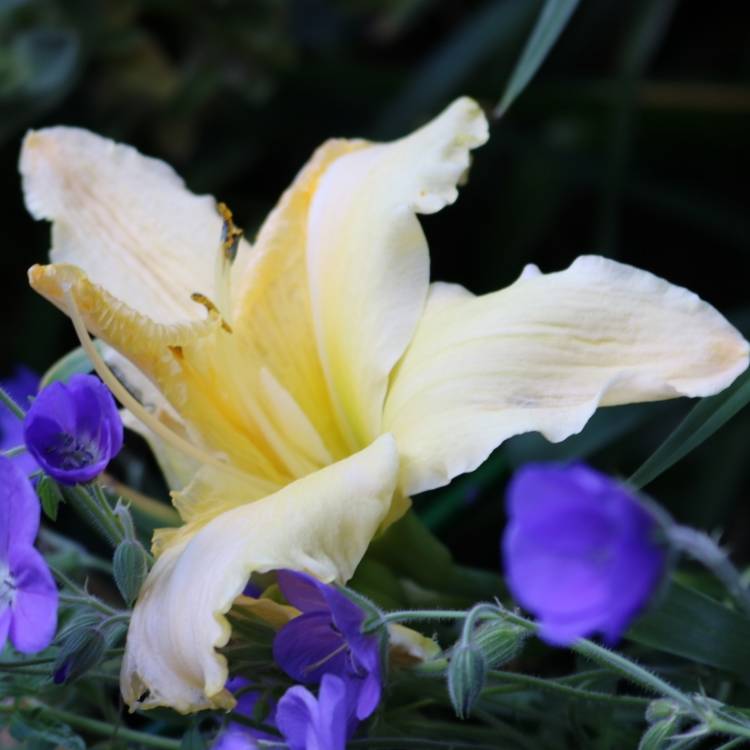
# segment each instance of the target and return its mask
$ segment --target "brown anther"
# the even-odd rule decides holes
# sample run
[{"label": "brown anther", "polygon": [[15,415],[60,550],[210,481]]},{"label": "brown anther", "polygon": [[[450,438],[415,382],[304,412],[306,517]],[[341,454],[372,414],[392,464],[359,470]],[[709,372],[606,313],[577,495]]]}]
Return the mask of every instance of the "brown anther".
[{"label": "brown anther", "polygon": [[210,299],[200,292],[195,292],[191,294],[191,299],[195,302],[204,306],[209,313],[209,315],[215,315],[220,319],[222,328],[228,333],[232,333],[233,332],[231,327],[222,316],[218,308]]},{"label": "brown anther", "polygon": [[235,260],[240,240],[243,235],[243,230],[237,227],[233,221],[233,215],[230,209],[223,202],[219,202],[217,208],[220,215],[223,221],[222,235],[221,240],[223,253],[226,260],[231,263]]},{"label": "brown anther", "polygon": [[183,360],[184,357],[183,348],[184,347],[177,345],[173,346],[168,347],[172,355],[179,361]]}]

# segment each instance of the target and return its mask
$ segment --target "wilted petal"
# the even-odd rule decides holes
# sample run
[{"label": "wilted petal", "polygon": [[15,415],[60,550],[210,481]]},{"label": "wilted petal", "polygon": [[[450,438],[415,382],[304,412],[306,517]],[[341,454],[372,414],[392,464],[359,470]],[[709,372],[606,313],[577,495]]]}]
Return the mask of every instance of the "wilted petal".
[{"label": "wilted petal", "polygon": [[388,144],[373,144],[335,160],[319,180],[310,210],[307,261],[314,322],[320,353],[342,429],[355,446],[369,443],[381,430],[382,407],[391,370],[405,350],[422,311],[428,288],[429,262],[426,241],[416,214],[436,212],[457,198],[456,184],[469,167],[469,151],[487,141],[487,123],[477,102],[460,98],[435,119],[409,136]]},{"label": "wilted petal", "polygon": [[413,341],[395,373],[385,409],[385,427],[395,435],[402,455],[401,491],[410,494],[442,485],[458,474],[473,470],[507,437],[535,430],[556,443],[581,430],[597,406],[688,396],[706,396],[724,389],[748,366],[748,343],[716,310],[692,293],[646,272],[598,256],[580,257],[565,271],[549,274],[528,273],[506,290],[478,297],[452,285],[435,285]]},{"label": "wilted petal", "polygon": [[167,549],[152,569],[133,613],[123,665],[121,689],[128,704],[149,706],[168,705],[185,712],[210,707],[229,707],[235,701],[224,688],[227,676],[226,660],[214,650],[227,644],[231,631],[225,617],[253,571],[265,572],[282,568],[304,570],[324,581],[349,579],[389,507],[397,475],[398,459],[392,436],[384,435],[360,453],[316,472],[267,497],[217,516],[189,539]]}]

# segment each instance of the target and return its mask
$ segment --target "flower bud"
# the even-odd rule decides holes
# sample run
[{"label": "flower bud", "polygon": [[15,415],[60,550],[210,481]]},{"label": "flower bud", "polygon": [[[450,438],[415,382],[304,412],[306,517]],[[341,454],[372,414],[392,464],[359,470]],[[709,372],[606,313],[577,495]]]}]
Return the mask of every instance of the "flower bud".
[{"label": "flower bud", "polygon": [[671,718],[680,712],[680,707],[672,699],[660,698],[651,701],[647,707],[645,716],[647,723],[654,723],[663,719]]},{"label": "flower bud", "polygon": [[53,678],[56,685],[73,681],[97,665],[104,657],[107,647],[105,636],[98,628],[87,628],[81,627],[70,635],[63,643],[53,667]]},{"label": "flower bud", "polygon": [[663,719],[653,724],[646,730],[639,743],[638,750],[665,750],[673,744],[671,741],[679,726],[678,717],[674,715],[669,718]]},{"label": "flower bud", "polygon": [[147,554],[141,543],[133,539],[125,539],[116,548],[113,559],[113,571],[115,582],[124,600],[128,606],[132,606],[139,592],[148,572]]},{"label": "flower bud", "polygon": [[521,653],[529,632],[517,625],[501,620],[491,620],[482,624],[473,634],[473,642],[482,653],[488,668],[493,669],[501,666],[511,661]]},{"label": "flower bud", "polygon": [[480,695],[484,686],[487,668],[486,662],[481,650],[476,645],[460,643],[455,648],[448,667],[448,690],[451,702],[458,717],[462,719],[467,718]]}]

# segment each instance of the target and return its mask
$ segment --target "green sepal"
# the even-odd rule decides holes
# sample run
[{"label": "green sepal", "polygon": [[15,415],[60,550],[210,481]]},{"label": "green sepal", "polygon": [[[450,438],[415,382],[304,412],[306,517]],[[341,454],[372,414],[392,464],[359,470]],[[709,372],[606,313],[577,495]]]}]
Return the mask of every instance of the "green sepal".
[{"label": "green sepal", "polygon": [[47,475],[43,475],[40,479],[37,485],[37,493],[39,497],[42,509],[47,517],[54,522],[57,520],[59,504],[65,500],[61,490],[56,481]]}]

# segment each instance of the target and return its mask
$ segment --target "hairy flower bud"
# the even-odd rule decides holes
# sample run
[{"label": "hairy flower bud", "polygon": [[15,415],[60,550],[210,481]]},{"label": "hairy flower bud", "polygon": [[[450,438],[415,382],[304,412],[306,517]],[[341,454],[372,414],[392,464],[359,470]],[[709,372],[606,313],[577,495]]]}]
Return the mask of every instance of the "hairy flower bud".
[{"label": "hairy flower bud", "polygon": [[68,683],[73,681],[97,665],[104,657],[107,647],[106,638],[99,628],[91,628],[81,627],[73,632],[63,643],[53,668],[53,679],[56,684]]},{"label": "hairy flower bud", "polygon": [[469,716],[484,687],[487,669],[485,658],[481,650],[476,645],[460,643],[455,648],[448,667],[448,690],[451,702],[458,717],[463,719]]},{"label": "hairy flower bud", "polygon": [[116,548],[113,559],[113,575],[119,591],[127,605],[131,606],[137,597],[148,572],[147,554],[141,543],[134,539],[125,539]]},{"label": "hairy flower bud", "polygon": [[473,634],[473,641],[483,654],[488,669],[496,668],[511,661],[521,653],[529,632],[520,626],[501,620],[490,620],[479,626]]}]

